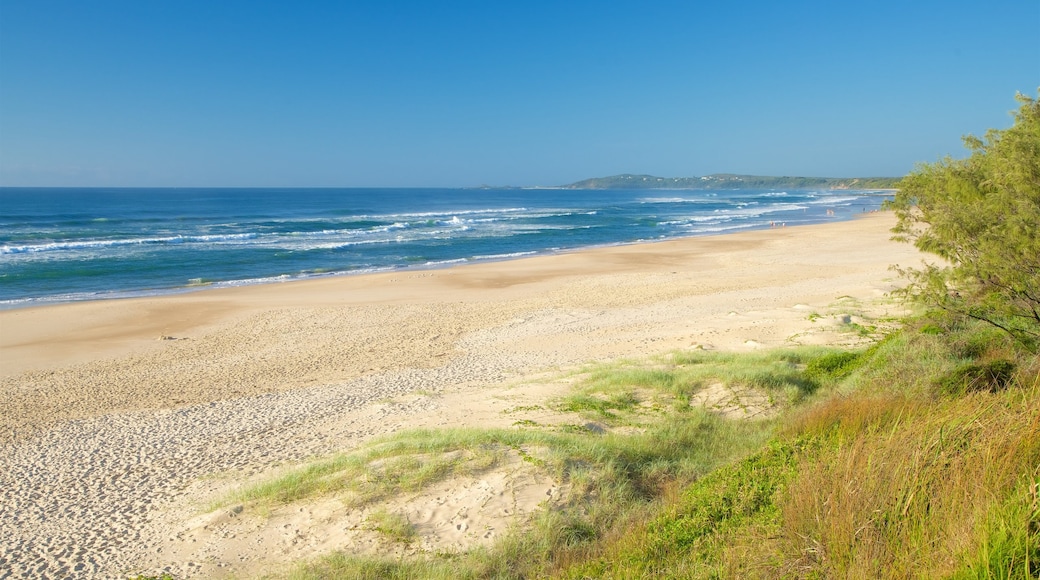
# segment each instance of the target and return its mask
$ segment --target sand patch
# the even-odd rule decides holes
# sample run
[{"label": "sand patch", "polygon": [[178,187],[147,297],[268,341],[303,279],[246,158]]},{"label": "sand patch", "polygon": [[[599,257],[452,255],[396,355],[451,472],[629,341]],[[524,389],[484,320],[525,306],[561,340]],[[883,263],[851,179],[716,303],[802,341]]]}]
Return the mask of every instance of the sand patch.
[{"label": "sand patch", "polygon": [[[332,498],[279,507],[260,513],[238,505],[194,517],[177,527],[157,548],[161,561],[168,562],[154,568],[183,576],[213,577],[230,572],[250,576],[286,568],[292,563],[339,551],[355,554],[397,554],[457,551],[481,544],[489,544],[509,531],[512,526],[522,525],[534,510],[553,505],[564,495],[564,491],[536,468],[513,453],[500,467],[479,476],[455,478],[436,483],[421,491],[363,507],[349,508],[340,499]],[[398,519],[409,529],[410,535],[402,538],[378,529],[380,520],[386,513]]]},{"label": "sand patch", "polygon": [[695,406],[701,406],[712,412],[731,419],[762,419],[774,416],[780,411],[780,405],[776,404],[768,394],[762,390],[743,387],[727,386],[721,383],[714,383],[693,394],[690,398],[690,405]]}]

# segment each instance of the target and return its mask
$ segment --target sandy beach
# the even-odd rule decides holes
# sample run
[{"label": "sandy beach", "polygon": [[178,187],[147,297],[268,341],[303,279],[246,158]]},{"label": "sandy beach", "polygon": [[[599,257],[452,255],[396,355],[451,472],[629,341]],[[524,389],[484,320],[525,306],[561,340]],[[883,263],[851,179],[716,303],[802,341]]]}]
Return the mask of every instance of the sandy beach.
[{"label": "sandy beach", "polygon": [[[587,362],[653,355],[687,347],[739,351],[803,344],[852,345],[866,339],[849,324],[873,325],[904,312],[888,293],[902,284],[890,265],[915,266],[921,259],[914,247],[889,241],[894,215],[879,212],[850,221],[589,250],[503,262],[202,291],[160,297],[77,303],[0,312],[0,578],[118,577],[141,571],[169,570],[178,577],[218,577],[231,572],[249,575],[334,549],[368,550],[372,541],[353,531],[364,514],[344,513],[333,504],[317,504],[296,515],[274,514],[264,521],[200,511],[200,502],[240,482],[303,459],[355,446],[372,437],[415,426],[510,424],[502,409],[540,404],[569,388],[558,372]],[[561,485],[515,465],[509,473],[453,483],[410,500],[418,522],[429,530],[419,548],[455,548],[493,539],[542,500],[561,497]]]}]

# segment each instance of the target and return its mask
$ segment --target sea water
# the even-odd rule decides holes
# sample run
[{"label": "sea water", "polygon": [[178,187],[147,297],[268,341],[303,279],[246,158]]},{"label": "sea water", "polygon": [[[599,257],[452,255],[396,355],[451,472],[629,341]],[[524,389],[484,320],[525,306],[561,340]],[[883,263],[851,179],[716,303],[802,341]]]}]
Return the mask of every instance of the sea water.
[{"label": "sea water", "polygon": [[611,190],[531,189],[116,189],[0,188],[0,309],[49,303],[171,293],[199,288],[245,285],[326,276],[442,266],[514,258],[585,248],[841,220],[879,208],[885,192],[838,190]]}]

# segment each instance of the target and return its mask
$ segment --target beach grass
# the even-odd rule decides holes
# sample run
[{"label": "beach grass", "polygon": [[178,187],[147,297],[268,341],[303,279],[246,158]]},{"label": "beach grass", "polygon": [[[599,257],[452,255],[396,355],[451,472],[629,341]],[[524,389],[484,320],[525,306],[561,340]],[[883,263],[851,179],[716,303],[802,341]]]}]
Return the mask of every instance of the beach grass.
[{"label": "beach grass", "polygon": [[[494,544],[451,553],[419,553],[397,559],[336,554],[298,565],[291,578],[676,578],[873,577],[1038,578],[1040,562],[1040,359],[983,325],[910,320],[906,328],[861,351],[807,348],[741,355],[691,351],[647,361],[628,361],[588,368],[572,394],[556,402],[556,408],[614,426],[638,426],[623,433],[567,432],[538,425],[508,430],[457,430],[404,433],[372,445],[371,449],[401,449],[417,455],[480,447],[537,450],[541,467],[572,486],[569,502],[539,511]],[[777,419],[758,421],[726,419],[681,402],[701,387],[715,383],[751,385],[782,395],[785,410]],[[948,388],[968,364],[984,368],[994,361],[1007,361],[1000,381],[966,381],[970,388]],[[473,469],[489,469],[494,463],[476,463]]]},{"label": "beach grass", "polygon": [[[806,405],[792,410],[780,422],[777,433],[763,449],[692,484],[644,526],[621,537],[596,558],[554,572],[555,576],[570,578],[669,577],[713,578],[836,577],[863,578],[894,577],[1036,578],[1040,570],[1040,379],[1040,366],[1034,354],[1019,352],[1017,370],[1000,387],[951,392],[942,385],[963,363],[968,349],[980,358],[1009,356],[1008,346],[987,327],[972,325],[945,333],[948,340],[935,343],[936,333],[907,331],[855,356],[836,355],[818,360],[845,376],[843,383]],[[879,373],[894,380],[881,386],[876,381]],[[929,368],[927,377],[915,374]]]},{"label": "beach grass", "polygon": [[391,512],[385,509],[377,509],[368,515],[366,522],[368,528],[381,534],[392,541],[403,544],[410,544],[416,537],[417,533],[415,528],[404,515]]},{"label": "beach grass", "polygon": [[625,361],[582,369],[580,381],[569,394],[550,405],[562,415],[598,421],[607,427],[636,427],[636,432],[618,433],[587,428],[579,424],[542,425],[532,421],[516,421],[513,429],[479,429],[463,428],[406,430],[371,442],[354,451],[311,462],[272,479],[238,490],[210,505],[211,510],[240,502],[257,509],[333,495],[352,507],[367,505],[403,492],[414,492],[446,478],[479,474],[497,467],[512,454],[537,464],[562,481],[584,480],[588,465],[603,466],[606,471],[619,466],[632,475],[650,468],[650,479],[662,477],[657,471],[685,480],[702,474],[708,469],[748,449],[737,440],[760,442],[773,424],[749,424],[725,420],[690,404],[690,398],[710,383],[760,390],[763,395],[790,405],[816,390],[822,375],[812,369],[828,357],[846,356],[833,350],[807,347],[740,357],[724,353],[677,353],[647,361]]}]

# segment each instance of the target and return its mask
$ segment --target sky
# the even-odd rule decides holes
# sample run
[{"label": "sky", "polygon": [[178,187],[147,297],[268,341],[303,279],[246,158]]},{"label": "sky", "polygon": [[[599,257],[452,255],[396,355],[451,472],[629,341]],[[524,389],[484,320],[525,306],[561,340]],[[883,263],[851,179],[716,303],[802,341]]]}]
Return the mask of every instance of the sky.
[{"label": "sky", "polygon": [[0,0],[0,186],[209,187],[440,187],[556,185],[627,172],[677,178],[718,173],[830,177],[902,176],[918,163],[965,155],[960,136],[1010,126],[1016,91],[1035,98],[1040,84],[1040,0],[729,1],[383,1]]}]

